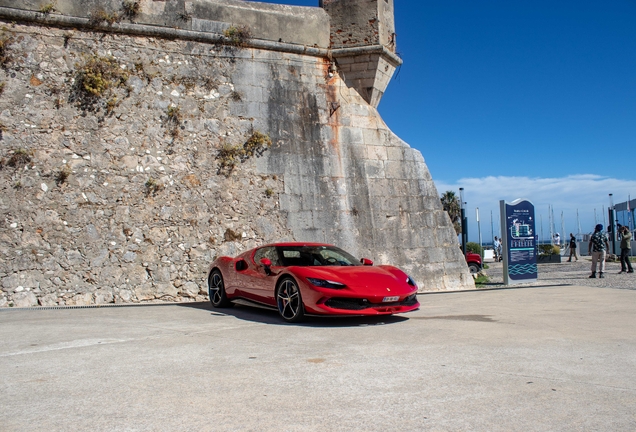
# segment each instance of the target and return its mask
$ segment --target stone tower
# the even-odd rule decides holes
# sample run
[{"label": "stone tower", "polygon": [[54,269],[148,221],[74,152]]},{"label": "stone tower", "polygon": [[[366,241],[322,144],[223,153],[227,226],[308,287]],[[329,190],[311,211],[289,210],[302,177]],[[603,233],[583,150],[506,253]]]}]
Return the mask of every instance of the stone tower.
[{"label": "stone tower", "polygon": [[396,49],[396,39],[393,0],[321,0],[320,5],[330,15],[331,25],[330,31],[332,54],[337,64],[338,70],[348,86],[355,88],[366,101],[376,108],[396,68],[403,62],[395,53]]}]

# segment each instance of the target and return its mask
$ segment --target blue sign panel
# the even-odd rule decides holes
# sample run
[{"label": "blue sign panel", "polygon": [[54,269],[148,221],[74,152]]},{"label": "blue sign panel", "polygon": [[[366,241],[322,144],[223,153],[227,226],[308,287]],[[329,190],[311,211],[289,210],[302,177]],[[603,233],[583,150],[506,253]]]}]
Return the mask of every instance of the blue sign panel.
[{"label": "blue sign panel", "polygon": [[537,265],[536,261],[537,253],[537,243],[536,238],[534,205],[530,202],[526,200],[517,200],[510,204],[504,204],[502,207],[502,228],[506,228],[503,237],[505,252],[504,261],[504,278],[506,283],[525,282],[537,279]]}]

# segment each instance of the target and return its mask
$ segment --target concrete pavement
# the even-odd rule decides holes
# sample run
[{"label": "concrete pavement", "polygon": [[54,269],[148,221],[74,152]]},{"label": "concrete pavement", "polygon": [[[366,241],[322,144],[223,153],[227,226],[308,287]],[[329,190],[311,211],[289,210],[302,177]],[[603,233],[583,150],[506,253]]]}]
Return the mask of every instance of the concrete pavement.
[{"label": "concrete pavement", "polygon": [[421,309],[415,313],[387,318],[313,319],[302,325],[283,324],[274,312],[241,307],[215,311],[202,304],[41,310],[0,310],[0,431],[309,431],[410,431],[421,430],[532,431],[561,430],[636,431],[636,291],[570,286],[430,294],[420,296]]}]

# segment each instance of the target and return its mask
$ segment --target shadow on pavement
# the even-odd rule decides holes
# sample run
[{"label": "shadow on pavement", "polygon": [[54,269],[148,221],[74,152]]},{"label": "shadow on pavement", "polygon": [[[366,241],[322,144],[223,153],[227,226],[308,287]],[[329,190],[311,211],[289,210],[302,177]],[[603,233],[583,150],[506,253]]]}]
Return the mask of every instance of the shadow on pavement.
[{"label": "shadow on pavement", "polygon": [[379,325],[395,324],[406,321],[410,318],[400,315],[368,316],[354,316],[350,317],[332,316],[307,316],[303,322],[295,324],[285,323],[276,310],[264,309],[240,305],[236,305],[230,308],[213,308],[209,302],[195,302],[193,303],[181,303],[177,306],[196,309],[206,312],[213,316],[221,316],[219,317],[232,316],[241,320],[274,325],[291,325],[305,327],[328,327],[326,328],[337,327],[374,326]]}]

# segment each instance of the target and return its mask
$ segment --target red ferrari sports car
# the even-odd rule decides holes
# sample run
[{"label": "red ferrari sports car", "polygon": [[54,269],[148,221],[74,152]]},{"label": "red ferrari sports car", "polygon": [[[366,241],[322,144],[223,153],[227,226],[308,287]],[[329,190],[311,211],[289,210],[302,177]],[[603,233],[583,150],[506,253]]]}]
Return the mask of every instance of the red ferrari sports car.
[{"label": "red ferrari sports car", "polygon": [[249,250],[235,258],[219,257],[211,264],[207,279],[209,296],[212,306],[219,308],[232,306],[234,302],[276,308],[286,322],[298,322],[306,315],[386,315],[411,311],[418,308],[417,287],[413,279],[396,267],[386,265],[374,266],[372,261],[364,258],[359,261],[348,253],[332,245],[313,243],[276,243]]}]

